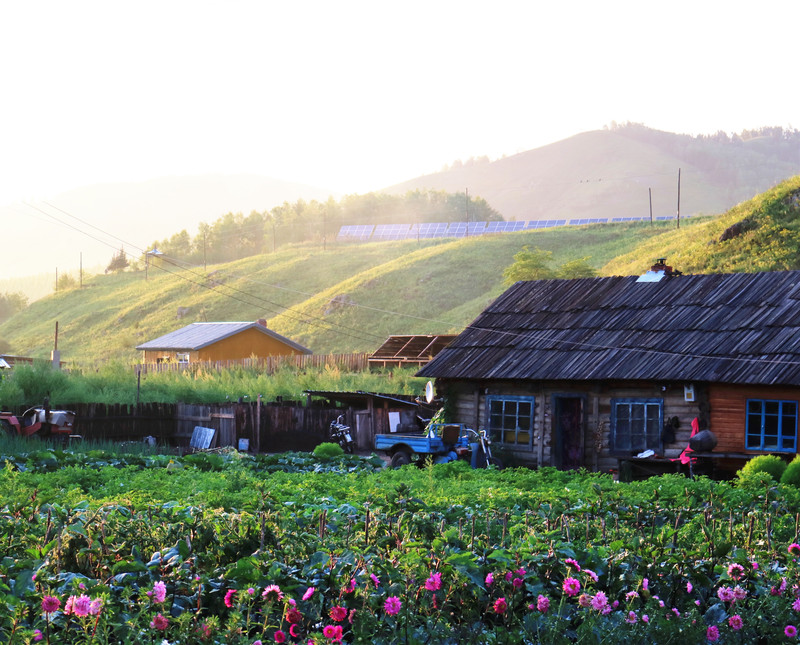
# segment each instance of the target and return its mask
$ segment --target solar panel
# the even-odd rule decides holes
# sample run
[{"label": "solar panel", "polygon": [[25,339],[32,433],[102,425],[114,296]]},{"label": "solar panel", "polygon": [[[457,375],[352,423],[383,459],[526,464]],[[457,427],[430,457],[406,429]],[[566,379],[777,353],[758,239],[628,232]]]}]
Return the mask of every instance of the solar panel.
[{"label": "solar panel", "polygon": [[391,224],[377,225],[372,235],[372,240],[377,241],[398,240],[407,238],[411,225],[407,223],[403,224]]},{"label": "solar panel", "polygon": [[337,240],[342,241],[352,241],[356,240],[361,241],[368,241],[374,228],[374,225],[345,225],[340,227],[340,229],[337,235]]},{"label": "solar panel", "polygon": [[475,235],[481,235],[486,232],[487,222],[468,222],[468,235],[472,236]]},{"label": "solar panel", "polygon": [[673,216],[669,215],[671,216],[656,216],[655,220],[659,221],[663,221],[674,220],[677,216]]},{"label": "solar panel", "polygon": [[446,237],[465,237],[467,234],[467,222],[452,222],[448,225]]},{"label": "solar panel", "polygon": [[420,223],[418,231],[418,237],[423,238],[438,238],[447,237],[448,223]]}]

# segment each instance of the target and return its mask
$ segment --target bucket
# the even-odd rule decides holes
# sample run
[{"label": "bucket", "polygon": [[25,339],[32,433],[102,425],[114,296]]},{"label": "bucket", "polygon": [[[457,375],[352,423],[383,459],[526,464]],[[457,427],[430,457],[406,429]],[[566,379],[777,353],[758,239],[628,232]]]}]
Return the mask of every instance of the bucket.
[{"label": "bucket", "polygon": [[238,440],[238,449],[240,452],[244,452],[249,450],[249,439],[245,438],[244,438]]}]

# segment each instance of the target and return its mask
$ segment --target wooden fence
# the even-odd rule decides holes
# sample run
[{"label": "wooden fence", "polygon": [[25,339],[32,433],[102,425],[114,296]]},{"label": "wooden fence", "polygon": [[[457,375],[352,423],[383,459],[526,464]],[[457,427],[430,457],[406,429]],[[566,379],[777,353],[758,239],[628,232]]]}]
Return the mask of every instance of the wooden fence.
[{"label": "wooden fence", "polygon": [[220,405],[153,404],[126,405],[82,404],[62,406],[76,412],[75,432],[86,440],[141,441],[148,436],[154,436],[160,445],[188,448],[195,426],[214,428],[216,432],[210,447],[240,446],[241,440],[246,440],[249,450],[255,452],[277,452],[289,450],[310,450],[326,439],[330,421],[343,412],[348,418],[353,417],[352,411],[320,406],[307,407],[299,402],[271,402],[255,401]]},{"label": "wooden fence", "polygon": [[220,371],[236,367],[256,370],[267,373],[273,373],[285,365],[301,368],[330,366],[339,368],[346,371],[362,371],[368,369],[368,353],[354,353],[352,354],[334,354],[275,356],[219,361],[182,363],[174,362],[144,363],[133,366],[138,373],[144,376],[151,373],[186,371]]}]

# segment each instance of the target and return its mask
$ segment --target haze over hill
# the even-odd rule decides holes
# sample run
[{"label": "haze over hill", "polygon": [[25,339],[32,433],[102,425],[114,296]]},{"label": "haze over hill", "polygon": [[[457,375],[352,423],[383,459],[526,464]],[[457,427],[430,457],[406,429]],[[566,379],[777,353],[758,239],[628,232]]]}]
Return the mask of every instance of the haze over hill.
[{"label": "haze over hill", "polygon": [[[800,133],[771,127],[730,137],[722,132],[712,137],[695,137],[656,131],[634,123],[605,130],[586,132],[546,146],[494,161],[456,162],[440,173],[424,176],[378,191],[395,194],[426,188],[481,197],[505,219],[551,219],[587,217],[640,217],[649,215],[651,193],[654,216],[676,214],[678,169],[681,169],[681,215],[719,213],[800,171]],[[266,212],[284,202],[324,200],[336,195],[325,189],[251,175],[165,177],[140,183],[102,184],[66,192],[34,207],[19,204],[0,211],[0,217],[13,217],[24,230],[0,257],[0,277],[22,276],[55,271],[77,274],[80,261],[89,273],[102,271],[121,246],[137,257],[154,241],[186,229],[193,233],[201,222],[211,223],[226,213]],[[376,211],[374,221],[387,224]]]},{"label": "haze over hill", "polygon": [[765,137],[760,130],[747,139],[722,133],[709,137],[694,137],[657,131],[638,124],[627,124],[600,131],[586,132],[552,144],[491,162],[487,159],[455,164],[442,172],[421,177],[387,188],[384,192],[397,193],[420,189],[434,189],[455,192],[469,190],[470,194],[481,196],[507,219],[525,220],[574,218],[649,217],[651,193],[654,216],[675,216],[678,204],[678,170],[681,170],[681,215],[718,214],[800,172],[800,133],[764,127]]},{"label": "haze over hill", "polygon": [[523,245],[551,252],[554,267],[583,257],[603,275],[630,275],[644,272],[657,257],[667,257],[670,264],[687,273],[800,269],[800,174],[719,216],[691,218],[678,228],[673,221],[573,226],[456,239],[426,239],[376,243],[320,245],[317,241],[286,245],[274,251],[207,268],[153,263],[148,274],[142,270],[93,277],[88,284],[44,298],[0,324],[0,345],[8,352],[45,358],[52,347],[54,322],[59,321],[59,348],[64,359],[79,362],[118,359],[131,363],[139,357],[135,346],[192,322],[266,319],[269,327],[319,353],[375,350],[389,334],[457,333],[504,290],[503,272]]}]

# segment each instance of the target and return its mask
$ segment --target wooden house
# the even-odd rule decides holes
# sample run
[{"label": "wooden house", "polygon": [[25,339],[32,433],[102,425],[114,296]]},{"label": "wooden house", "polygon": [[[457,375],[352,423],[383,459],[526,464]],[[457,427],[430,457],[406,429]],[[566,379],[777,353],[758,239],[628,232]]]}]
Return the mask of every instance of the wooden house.
[{"label": "wooden house", "polygon": [[313,353],[309,349],[267,328],[265,321],[261,319],[255,322],[197,322],[142,344],[135,348],[144,352],[143,363],[153,363],[171,361],[182,363],[207,362],[240,360],[252,357],[282,356]]},{"label": "wooden house", "polygon": [[521,282],[510,287],[417,375],[435,379],[438,393],[452,398],[458,421],[489,430],[496,446],[531,465],[612,470],[624,459],[653,452],[652,461],[676,459],[688,443],[694,419],[717,436],[716,457],[740,460],[726,466],[739,467],[751,455],[770,453],[792,456],[797,452],[798,410],[800,399],[800,271],[743,274],[679,275],[661,262],[643,276]]}]

